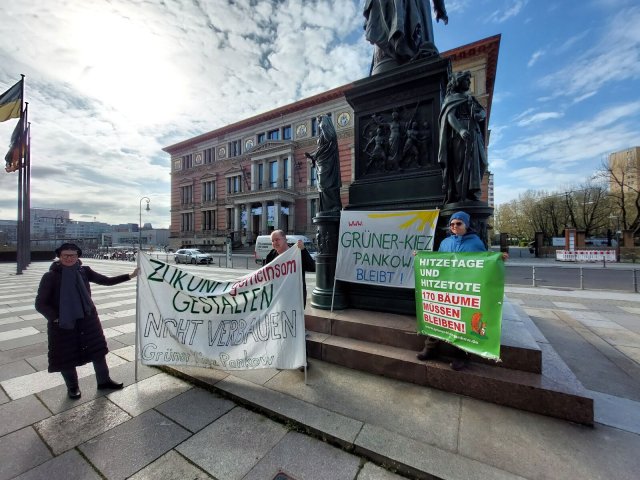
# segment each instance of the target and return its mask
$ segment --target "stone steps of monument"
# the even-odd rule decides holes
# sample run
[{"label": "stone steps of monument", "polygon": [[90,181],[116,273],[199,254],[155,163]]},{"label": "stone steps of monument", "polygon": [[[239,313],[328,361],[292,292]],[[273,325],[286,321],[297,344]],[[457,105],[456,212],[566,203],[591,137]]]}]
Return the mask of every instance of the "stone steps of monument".
[{"label": "stone steps of monument", "polygon": [[[322,311],[308,308],[305,318],[307,334],[307,356],[351,368],[463,395],[497,404],[589,425],[593,425],[593,399],[588,397],[584,388],[545,339],[538,348],[542,373],[504,368],[497,368],[494,363],[488,364],[476,361],[478,357],[473,356],[469,366],[461,371],[453,371],[449,365],[451,359],[444,355],[439,359],[423,362],[416,359],[417,344],[413,343],[418,336],[406,328],[402,319],[393,318],[386,322],[382,322],[384,316],[391,315],[378,312],[357,311],[323,312],[327,315],[341,318],[322,318]],[[406,339],[412,348],[389,345],[399,339]],[[360,330],[359,337],[366,336],[368,340],[349,337]],[[347,316],[357,317],[359,321],[345,322]],[[374,337],[363,330],[374,330],[379,337]],[[364,319],[368,316],[375,319],[365,324]],[[508,314],[520,315],[516,308]],[[541,337],[534,324],[534,335]],[[520,325],[523,332],[531,327]],[[526,318],[519,323],[526,324]],[[519,322],[512,318],[514,324]]]},{"label": "stone steps of monument", "polygon": [[[308,308],[305,314],[305,321],[307,329],[322,333],[412,350],[414,354],[423,349],[424,337],[416,334],[416,320],[412,316],[353,309],[343,311],[335,311],[327,315],[326,311]],[[520,319],[520,314],[507,301],[503,307],[501,349],[501,361],[497,365],[501,367],[537,373],[541,372],[541,351],[539,345]],[[443,342],[441,349],[443,355],[452,355],[454,348]],[[496,365],[495,361],[475,357],[476,362]]]}]

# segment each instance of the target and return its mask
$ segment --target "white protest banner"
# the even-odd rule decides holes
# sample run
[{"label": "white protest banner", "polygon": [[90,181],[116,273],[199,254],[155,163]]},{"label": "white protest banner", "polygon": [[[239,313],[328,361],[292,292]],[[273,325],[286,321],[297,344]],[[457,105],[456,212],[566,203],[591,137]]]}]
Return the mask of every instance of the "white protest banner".
[{"label": "white protest banner", "polygon": [[347,210],[341,212],[341,216],[336,271],[336,279],[350,282],[393,287],[414,288],[413,251],[431,251],[433,247],[433,239],[440,210],[374,211],[353,211]]},{"label": "white protest banner", "polygon": [[294,369],[306,364],[306,351],[302,291],[301,255],[299,248],[290,248],[269,264],[234,281],[219,281],[202,277],[142,254],[140,261],[140,272],[137,303],[137,323],[140,358],[144,365],[182,365],[229,370],[243,370],[263,368]]}]

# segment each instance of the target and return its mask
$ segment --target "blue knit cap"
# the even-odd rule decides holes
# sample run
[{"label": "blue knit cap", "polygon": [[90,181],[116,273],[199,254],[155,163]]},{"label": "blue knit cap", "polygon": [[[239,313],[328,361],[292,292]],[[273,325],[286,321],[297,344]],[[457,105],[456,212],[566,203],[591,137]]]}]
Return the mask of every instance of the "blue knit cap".
[{"label": "blue knit cap", "polygon": [[455,213],[450,217],[450,222],[454,219],[458,219],[462,221],[465,225],[465,226],[468,230],[470,226],[470,215],[463,211],[459,211]]}]

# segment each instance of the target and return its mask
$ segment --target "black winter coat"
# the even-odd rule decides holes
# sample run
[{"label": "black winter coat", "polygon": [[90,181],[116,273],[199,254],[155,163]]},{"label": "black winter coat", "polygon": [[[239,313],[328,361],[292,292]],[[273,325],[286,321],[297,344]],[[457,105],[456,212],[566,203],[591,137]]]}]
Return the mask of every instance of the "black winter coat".
[{"label": "black winter coat", "polygon": [[[62,267],[59,262],[54,262],[51,266],[49,272],[45,273],[40,282],[35,302],[35,309],[47,319],[48,349],[48,372],[54,372],[74,368],[105,356],[108,352],[106,341],[96,309],[77,322],[73,330],[60,329],[58,325],[62,271]],[[130,279],[128,274],[111,277],[107,277],[96,272],[87,266],[81,266],[80,272],[90,296],[90,282],[102,285],[115,285],[126,281]]]}]

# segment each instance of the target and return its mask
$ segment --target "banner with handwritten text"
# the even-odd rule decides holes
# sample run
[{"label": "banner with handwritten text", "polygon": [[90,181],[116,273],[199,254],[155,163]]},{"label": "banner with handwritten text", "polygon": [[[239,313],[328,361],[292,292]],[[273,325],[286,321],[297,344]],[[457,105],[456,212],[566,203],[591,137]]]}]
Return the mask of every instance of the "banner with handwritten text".
[{"label": "banner with handwritten text", "polygon": [[336,279],[350,282],[393,287],[414,288],[413,251],[432,250],[439,210],[375,211],[353,211],[347,210],[341,212],[341,216],[336,271]]},{"label": "banner with handwritten text", "polygon": [[137,324],[139,343],[139,357],[144,365],[182,365],[229,370],[245,370],[265,368],[294,369],[306,364],[306,357],[302,291],[301,255],[299,248],[290,248],[269,264],[234,281],[217,280],[198,275],[199,270],[186,271],[143,254],[140,258],[140,271],[137,302]]},{"label": "banner with handwritten text", "polygon": [[491,359],[500,360],[500,346],[502,311],[504,292],[504,263],[499,252],[456,253],[420,252],[416,255],[415,268],[415,290],[418,333],[441,339],[469,352]]}]

